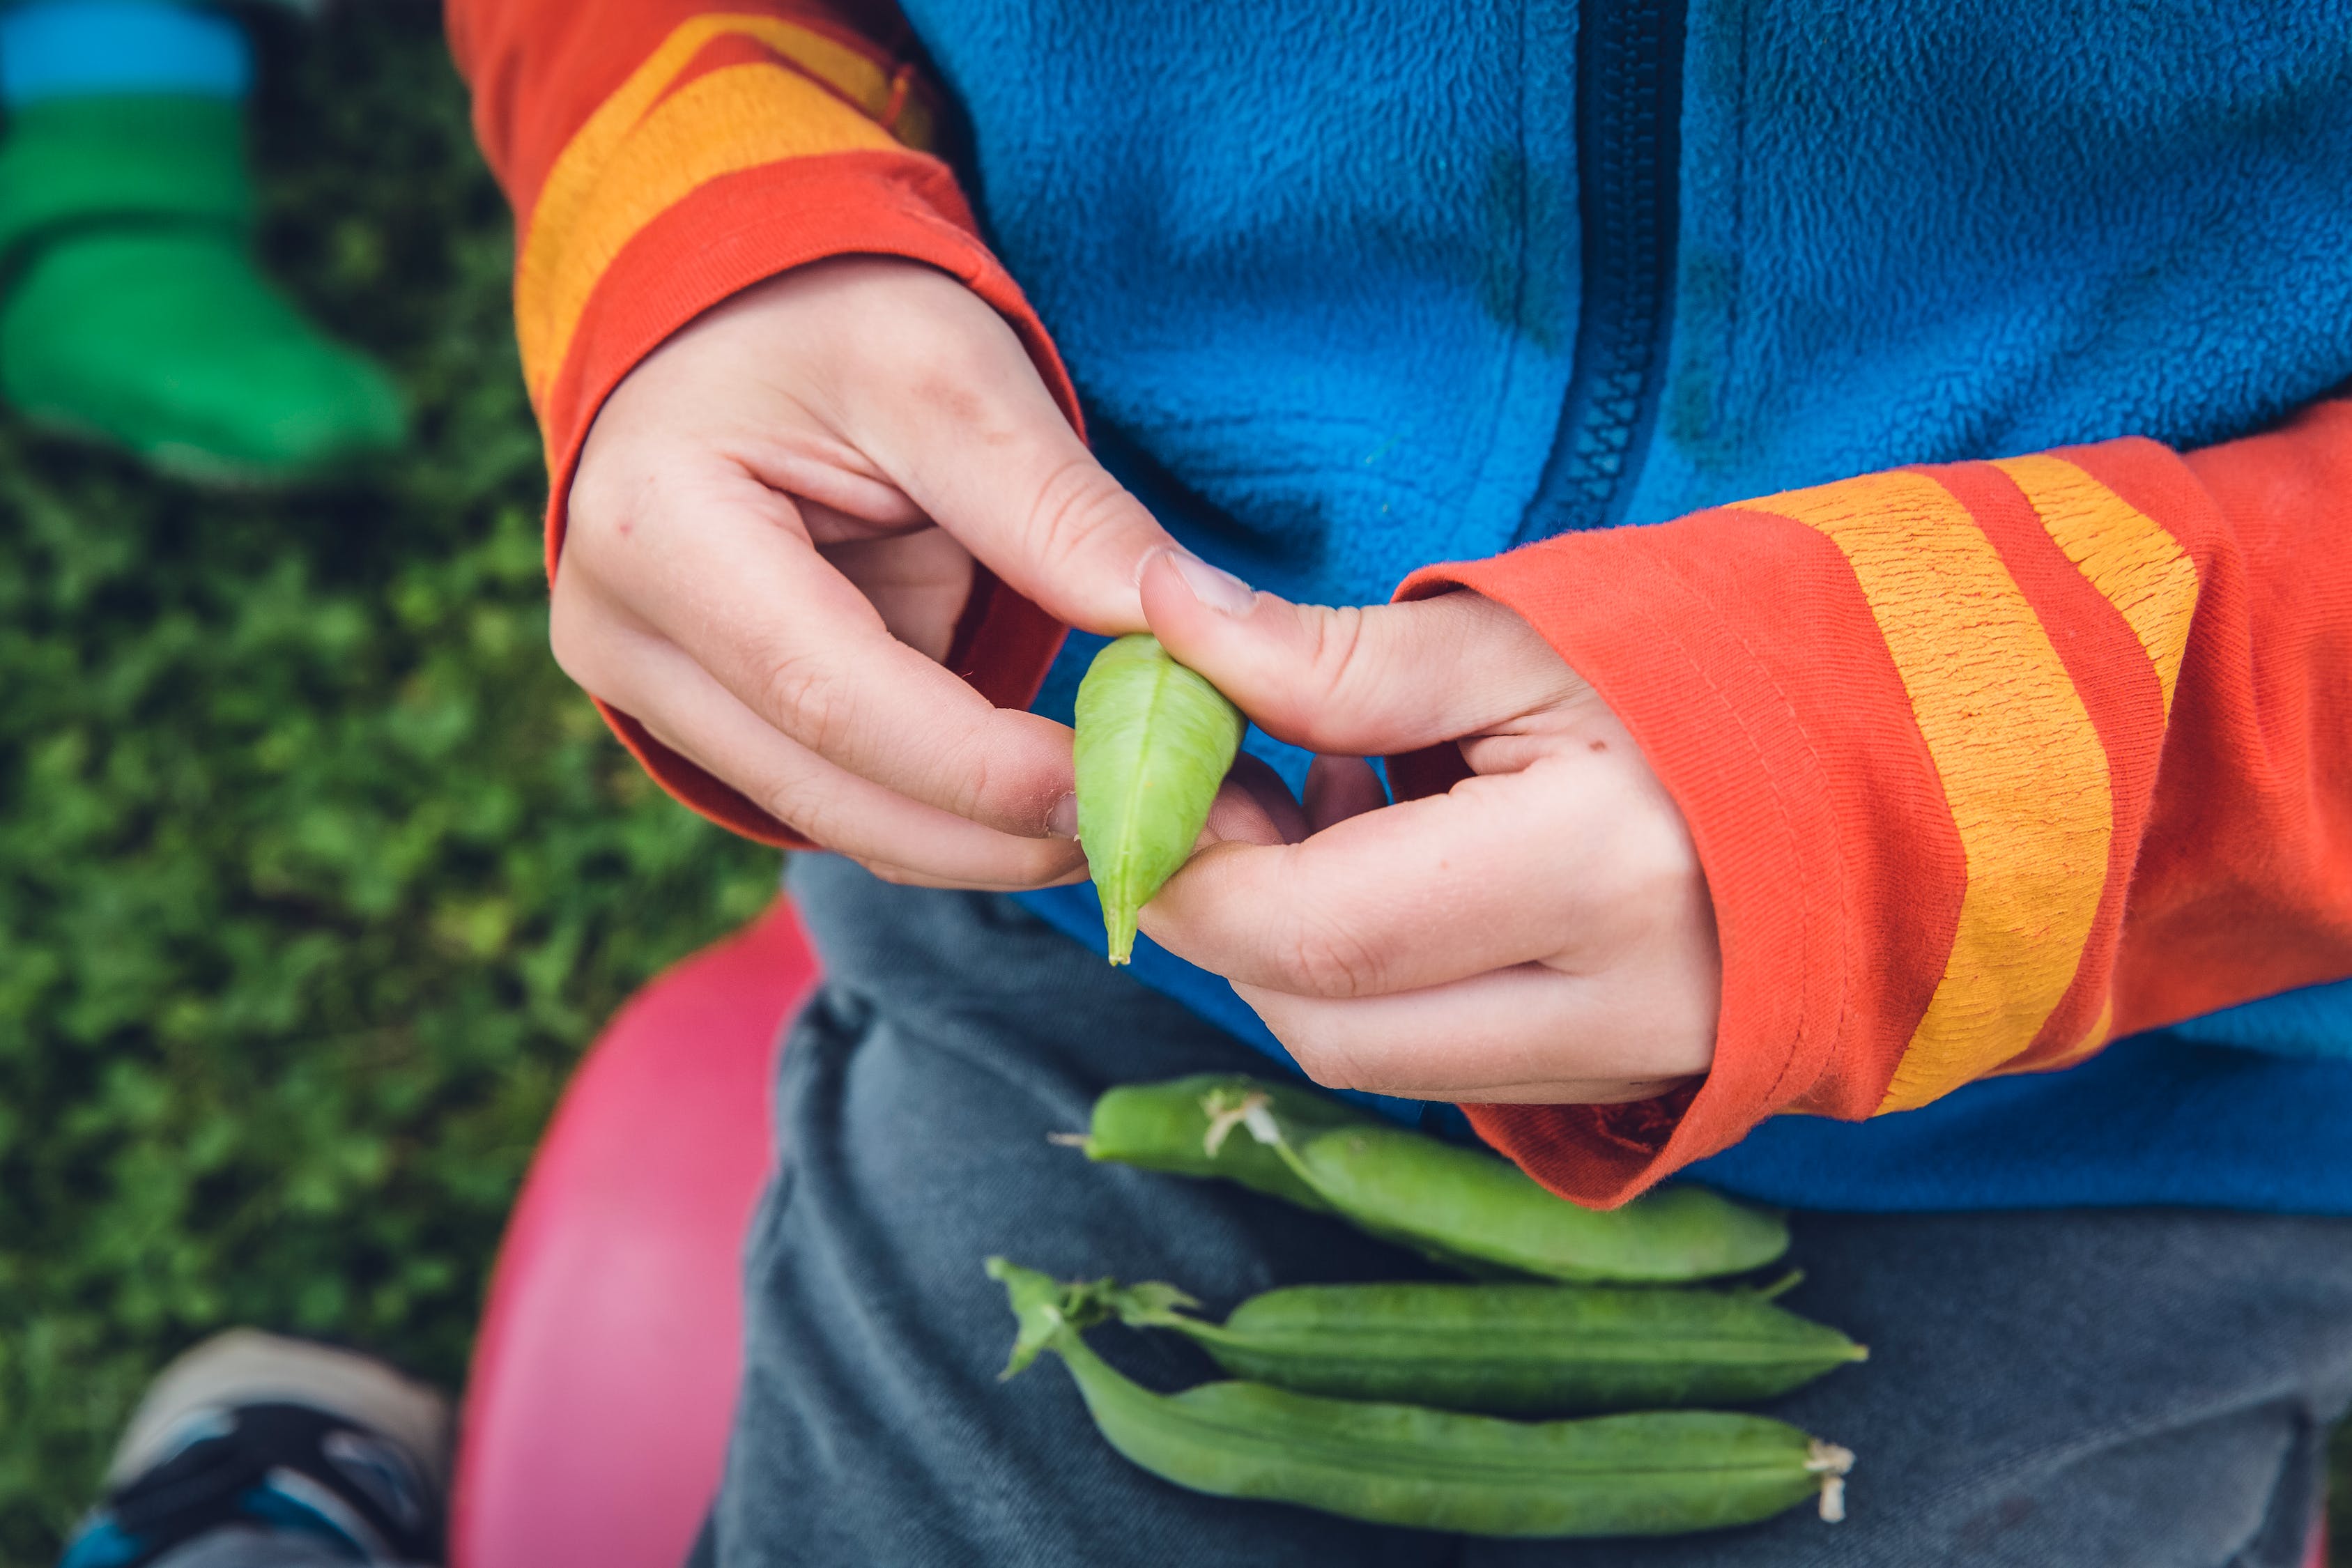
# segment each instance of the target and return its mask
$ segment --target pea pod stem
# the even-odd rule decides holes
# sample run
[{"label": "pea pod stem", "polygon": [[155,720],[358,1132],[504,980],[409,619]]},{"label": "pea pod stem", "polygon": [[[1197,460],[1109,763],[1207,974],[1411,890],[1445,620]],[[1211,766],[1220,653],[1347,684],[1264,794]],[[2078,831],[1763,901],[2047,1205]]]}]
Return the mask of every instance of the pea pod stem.
[{"label": "pea pod stem", "polygon": [[1103,1284],[1058,1287],[1046,1277],[992,1258],[988,1272],[1006,1285],[1020,1327],[1008,1377],[1049,1349],[1065,1362],[1098,1430],[1126,1458],[1176,1485],[1213,1495],[1291,1502],[1371,1522],[1485,1536],[1535,1537],[1674,1534],[1758,1521],[1816,1497],[1825,1519],[1842,1510],[1842,1480],[1853,1456],[1768,1417],[1710,1412],[1663,1412],[1533,1425],[1400,1405],[1329,1399],[1241,1381],[1207,1384],[1175,1394],[1155,1394],[1119,1374],[1087,1348],[1079,1331],[1106,1310]]},{"label": "pea pod stem", "polygon": [[1275,1152],[1244,1137],[1228,1136],[1242,1105],[1256,1098],[1276,1107],[1291,1124],[1306,1129],[1363,1125],[1369,1119],[1344,1103],[1302,1085],[1278,1083],[1242,1074],[1204,1074],[1168,1080],[1116,1086],[1097,1098],[1087,1134],[1049,1134],[1054,1142],[1082,1149],[1089,1159],[1198,1178],[1221,1178],[1317,1212],[1329,1213],[1329,1205],[1294,1175]]}]

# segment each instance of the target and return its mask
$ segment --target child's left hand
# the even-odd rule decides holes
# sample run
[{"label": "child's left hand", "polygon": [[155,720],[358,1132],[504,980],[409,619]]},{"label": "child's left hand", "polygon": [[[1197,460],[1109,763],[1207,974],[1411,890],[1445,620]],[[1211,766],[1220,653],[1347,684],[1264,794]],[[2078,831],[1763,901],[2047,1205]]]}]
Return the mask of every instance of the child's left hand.
[{"label": "child's left hand", "polygon": [[[1467,591],[1396,605],[1334,609],[1291,605],[1165,553],[1148,563],[1140,584],[1150,626],[1175,656],[1210,678],[1271,735],[1320,752],[1306,800],[1310,837],[1286,844],[1271,822],[1234,838],[1232,824],[1254,814],[1220,811],[1211,830],[1227,840],[1201,851],[1143,911],[1148,934],[1185,959],[1228,977],[1312,1078],[1324,1084],[1432,1100],[1527,1103],[1613,1102],[1650,1098],[1710,1068],[1720,994],[1720,957],[1709,891],[1684,820],[1623,726],[1578,675],[1513,611]],[[1445,795],[1386,805],[1363,756],[1403,752],[1455,740],[1474,773]]]}]

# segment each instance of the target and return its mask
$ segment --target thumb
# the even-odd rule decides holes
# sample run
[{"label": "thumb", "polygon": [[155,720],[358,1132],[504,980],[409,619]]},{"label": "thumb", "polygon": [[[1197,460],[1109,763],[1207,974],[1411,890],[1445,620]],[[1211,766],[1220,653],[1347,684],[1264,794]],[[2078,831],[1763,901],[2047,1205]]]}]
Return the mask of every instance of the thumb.
[{"label": "thumb", "polygon": [[954,342],[930,342],[917,373],[860,409],[858,444],[878,459],[908,498],[1004,582],[1059,620],[1097,633],[1117,634],[1143,628],[1136,580],[1144,560],[1174,542],[1146,508],[1095,459],[1045,384],[1019,338],[992,309],[966,291]]},{"label": "thumb", "polygon": [[1522,617],[1495,601],[1465,591],[1403,604],[1338,608],[1295,605],[1248,586],[1178,550],[1150,559],[1139,580],[1140,595],[1150,626],[1175,658],[1207,677],[1271,736],[1319,752],[1361,756],[1407,752],[1484,731],[1578,694],[1582,681]]}]

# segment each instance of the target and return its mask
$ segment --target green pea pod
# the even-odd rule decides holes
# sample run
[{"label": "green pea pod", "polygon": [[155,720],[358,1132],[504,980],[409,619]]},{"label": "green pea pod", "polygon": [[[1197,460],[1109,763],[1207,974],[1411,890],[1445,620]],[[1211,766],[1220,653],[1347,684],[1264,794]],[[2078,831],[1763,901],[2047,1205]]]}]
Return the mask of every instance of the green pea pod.
[{"label": "green pea pod", "polygon": [[1139,910],[1189,858],[1244,730],[1241,712],[1205,679],[1175,661],[1150,635],[1119,637],[1096,656],[1076,695],[1075,764],[1079,836],[1103,909],[1110,963],[1129,963]]},{"label": "green pea pod", "polygon": [[1073,1141],[1090,1159],[1199,1178],[1223,1178],[1321,1213],[1328,1206],[1288,1168],[1277,1153],[1235,1125],[1240,1109],[1259,1095],[1276,1109],[1286,1126],[1318,1130],[1366,1124],[1370,1119],[1337,1100],[1307,1088],[1235,1074],[1204,1074],[1151,1083],[1118,1086],[1103,1093],[1093,1106],[1087,1134]]},{"label": "green pea pod", "polygon": [[1269,1101],[1248,1108],[1244,1123],[1330,1208],[1373,1234],[1520,1273],[1570,1282],[1679,1283],[1745,1272],[1770,1263],[1785,1254],[1790,1239],[1784,1219],[1695,1186],[1661,1187],[1614,1210],[1591,1210],[1560,1199],[1500,1158],[1401,1129],[1372,1123],[1290,1136]]},{"label": "green pea pod", "polygon": [[1663,1412],[1531,1424],[1401,1405],[1331,1399],[1243,1381],[1212,1383],[1167,1396],[1141,1388],[1095,1356],[1078,1331],[1102,1311],[1101,1286],[1066,1288],[997,1258],[988,1271],[1006,1285],[1021,1328],[1008,1377],[1048,1349],[1067,1364],[1097,1429],[1129,1460],[1174,1484],[1213,1495],[1292,1503],[1379,1524],[1492,1537],[1555,1537],[1676,1534],[1760,1521],[1817,1497],[1824,1518],[1843,1517],[1843,1481],[1853,1455],[1784,1423],[1759,1416],[1712,1412]]},{"label": "green pea pod", "polygon": [[[1276,1151],[1258,1142],[1239,1126],[1250,1105],[1262,1101],[1275,1107],[1286,1123],[1305,1130],[1384,1125],[1344,1102],[1307,1087],[1235,1074],[1211,1074],[1112,1089],[1097,1100],[1087,1135],[1055,1134],[1055,1141],[1081,1148],[1092,1159],[1194,1177],[1223,1178],[1315,1212],[1331,1214],[1332,1207],[1296,1175]],[[1385,1233],[1382,1238],[1473,1278],[1517,1278],[1517,1271],[1452,1253],[1425,1239]]]},{"label": "green pea pod", "polygon": [[1156,1284],[1103,1290],[1105,1304],[1129,1326],[1171,1329],[1195,1340],[1226,1371],[1237,1376],[1333,1397],[1398,1401],[1497,1415],[1538,1415],[1750,1403],[1776,1398],[1868,1353],[1841,1332],[1772,1305],[1759,1292],[1610,1289],[1553,1285],[1397,1282],[1278,1289],[1250,1298],[1217,1325],[1181,1310],[1192,1303],[1173,1288]]}]

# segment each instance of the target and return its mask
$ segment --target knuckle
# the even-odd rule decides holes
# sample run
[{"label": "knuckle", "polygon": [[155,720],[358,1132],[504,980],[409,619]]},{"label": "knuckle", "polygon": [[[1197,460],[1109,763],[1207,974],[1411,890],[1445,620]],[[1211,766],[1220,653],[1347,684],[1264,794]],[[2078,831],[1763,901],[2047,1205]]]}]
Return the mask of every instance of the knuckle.
[{"label": "knuckle", "polygon": [[1718,986],[1689,987],[1682,1005],[1669,1013],[1654,1043],[1652,1066],[1655,1076],[1671,1079],[1699,1076],[1710,1071],[1716,1053],[1720,1008]]},{"label": "knuckle", "polygon": [[1283,1042],[1307,1078],[1323,1088],[1337,1090],[1353,1090],[1369,1088],[1360,1063],[1343,1044],[1321,1037],[1318,1031],[1293,1031]]},{"label": "knuckle", "polygon": [[625,442],[611,441],[599,449],[591,441],[565,500],[562,558],[567,563],[584,557],[593,559],[627,531],[630,520],[657,511],[663,503],[664,484],[660,466],[636,463]]},{"label": "knuckle", "polygon": [[940,804],[953,815],[974,820],[985,820],[995,799],[995,784],[992,775],[991,748],[984,744],[961,745],[950,748],[957,763],[947,768],[948,794]]},{"label": "knuckle", "polygon": [[626,707],[647,695],[642,688],[651,641],[616,623],[602,602],[590,592],[567,590],[560,583],[551,601],[547,637],[550,651],[559,668],[580,689],[594,698]]},{"label": "knuckle", "polygon": [[814,787],[808,781],[789,780],[769,785],[757,796],[761,808],[776,821],[813,843],[828,847],[837,847],[842,841],[842,826],[837,809],[826,792]]},{"label": "knuckle", "polygon": [[1369,943],[1338,919],[1309,913],[1281,942],[1279,961],[1288,980],[1309,995],[1352,998],[1379,991],[1385,965]]},{"label": "knuckle", "polygon": [[557,664],[568,678],[585,689],[593,690],[597,642],[585,607],[579,603],[578,595],[563,592],[560,582],[551,597],[549,627],[550,650]]},{"label": "knuckle", "polygon": [[895,353],[902,364],[921,370],[927,391],[948,398],[976,417],[985,417],[991,406],[983,390],[1000,373],[1002,345],[989,333],[971,331],[961,312],[943,320],[937,311],[909,312],[903,319]]},{"label": "knuckle", "polygon": [[1115,479],[1089,458],[1078,453],[1057,462],[1040,485],[1029,516],[1029,549],[1035,566],[1048,574],[1074,567],[1107,531],[1132,521],[1138,504]]},{"label": "knuckle", "polygon": [[1620,850],[1603,875],[1607,885],[1603,893],[1622,907],[1647,911],[1653,921],[1662,925],[1685,920],[1692,910],[1707,902],[1706,885],[1694,848],[1678,827],[1669,832],[1663,825],[1653,825],[1649,831],[1628,833],[1620,839]]},{"label": "knuckle", "polygon": [[1293,700],[1299,715],[1349,711],[1347,705],[1365,677],[1367,618],[1360,606],[1339,606],[1317,616],[1312,625],[1312,640],[1307,650],[1307,677]]},{"label": "knuckle", "polygon": [[822,657],[806,649],[778,649],[762,658],[760,689],[763,714],[779,729],[817,754],[829,756],[836,750],[851,721],[847,696]]},{"label": "knuckle", "polygon": [[907,401],[930,416],[972,432],[992,446],[1007,439],[991,388],[1003,376],[1002,345],[981,334],[963,328],[959,319],[943,319],[935,311],[890,312],[887,323],[860,339],[859,359],[884,371],[884,381],[904,388]]}]

